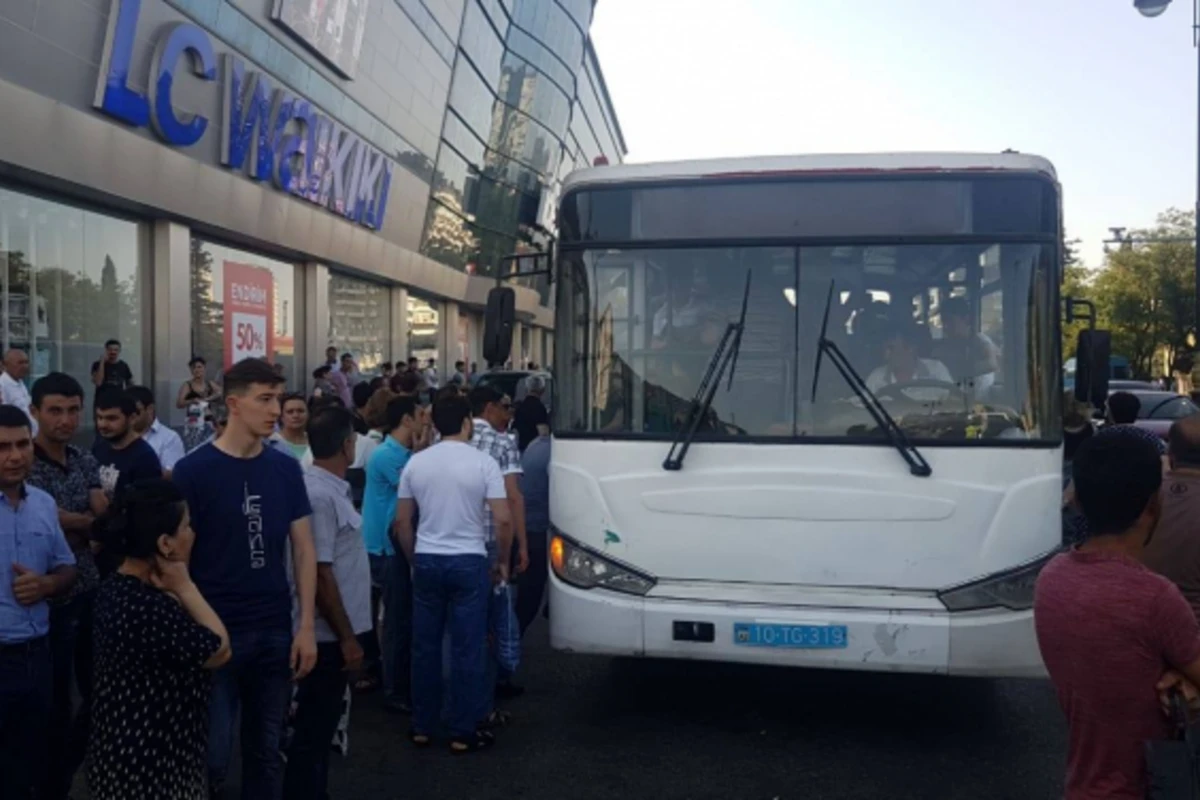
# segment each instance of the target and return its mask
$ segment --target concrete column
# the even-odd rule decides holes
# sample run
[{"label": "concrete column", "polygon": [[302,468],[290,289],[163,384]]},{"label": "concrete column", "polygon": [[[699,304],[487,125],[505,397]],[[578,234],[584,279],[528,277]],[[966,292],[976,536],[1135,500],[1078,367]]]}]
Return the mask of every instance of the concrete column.
[{"label": "concrete column", "polygon": [[302,265],[299,284],[303,287],[303,314],[298,321],[304,347],[297,355],[297,373],[294,385],[308,389],[311,383],[311,372],[324,361],[325,348],[338,343],[330,341],[329,288],[329,271],[325,265],[311,262]]},{"label": "concrete column", "polygon": [[408,291],[406,287],[400,286],[393,286],[390,293],[391,319],[390,359],[393,363],[408,358],[408,340],[409,330],[408,307]]},{"label": "concrete column", "polygon": [[530,337],[531,341],[530,348],[530,359],[539,365],[539,368],[545,368],[544,357],[542,343],[543,343],[544,329],[537,326],[531,326],[531,332]]},{"label": "concrete column", "polygon": [[442,306],[439,322],[438,374],[443,383],[453,371],[453,365],[457,357],[458,326],[459,310],[458,304],[453,302],[444,302]]},{"label": "concrete column", "polygon": [[152,330],[151,357],[142,361],[151,365],[152,387],[159,417],[171,426],[182,425],[186,420],[186,412],[174,407],[179,386],[189,377],[188,364],[192,356],[191,344],[190,228],[172,221],[156,221],[153,225],[151,264],[153,304],[148,310],[148,327]]}]

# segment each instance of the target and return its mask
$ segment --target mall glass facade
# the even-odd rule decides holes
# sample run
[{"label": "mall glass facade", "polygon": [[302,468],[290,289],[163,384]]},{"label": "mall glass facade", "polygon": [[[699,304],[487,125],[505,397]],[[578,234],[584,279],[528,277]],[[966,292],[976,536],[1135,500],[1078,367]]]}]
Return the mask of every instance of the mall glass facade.
[{"label": "mall glass facade", "polygon": [[[61,368],[88,384],[88,369],[110,337],[122,340],[125,361],[180,423],[174,401],[193,354],[204,357],[213,378],[242,356],[261,355],[281,365],[291,387],[304,388],[328,345],[354,354],[364,372],[411,355],[436,361],[445,375],[457,360],[478,361],[483,307],[503,256],[542,245],[563,176],[601,156],[618,163],[626,150],[589,36],[592,0],[360,0],[353,4],[283,0],[44,0],[40,3],[0,3],[0,237],[0,339],[31,354],[33,377]],[[544,286],[517,286],[522,328],[511,357],[549,363],[551,314]]]}]

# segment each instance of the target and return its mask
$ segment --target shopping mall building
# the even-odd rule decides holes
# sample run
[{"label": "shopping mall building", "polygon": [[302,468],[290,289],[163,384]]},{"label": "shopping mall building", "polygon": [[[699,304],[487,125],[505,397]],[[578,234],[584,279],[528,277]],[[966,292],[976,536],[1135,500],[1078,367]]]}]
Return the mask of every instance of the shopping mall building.
[{"label": "shopping mall building", "polygon": [[[265,355],[282,364],[291,386],[304,386],[329,345],[354,353],[364,370],[411,355],[437,359],[444,373],[456,360],[481,361],[482,307],[505,255],[545,243],[561,179],[575,167],[623,158],[625,144],[588,34],[594,0],[1,0],[0,17],[0,287],[4,347],[28,348],[35,376],[59,369],[84,379],[109,338],[119,339],[137,380],[155,388],[161,414],[171,409],[193,353],[208,360],[210,374],[246,355]],[[546,287],[531,283],[518,287],[519,335],[514,337],[513,360],[550,361],[553,345]]]}]

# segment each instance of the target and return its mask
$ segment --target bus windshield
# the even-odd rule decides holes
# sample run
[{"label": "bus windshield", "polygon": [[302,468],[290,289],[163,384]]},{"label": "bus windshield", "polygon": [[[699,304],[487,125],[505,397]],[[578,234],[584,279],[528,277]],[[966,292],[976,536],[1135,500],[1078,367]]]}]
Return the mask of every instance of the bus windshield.
[{"label": "bus windshield", "polygon": [[834,288],[826,338],[837,346],[913,442],[926,444],[1026,442],[1055,443],[1060,437],[1056,318],[1054,314],[1056,245],[1045,241],[984,240],[938,244],[880,243],[819,246],[650,246],[567,249],[561,251],[556,344],[560,385],[557,427],[561,434],[670,439],[678,429],[726,325],[737,318],[747,274],[752,278],[749,311],[732,387],[721,386],[696,440],[721,440],[757,437],[820,440],[885,439],[886,434],[828,360],[817,373],[818,342],[827,299]]}]

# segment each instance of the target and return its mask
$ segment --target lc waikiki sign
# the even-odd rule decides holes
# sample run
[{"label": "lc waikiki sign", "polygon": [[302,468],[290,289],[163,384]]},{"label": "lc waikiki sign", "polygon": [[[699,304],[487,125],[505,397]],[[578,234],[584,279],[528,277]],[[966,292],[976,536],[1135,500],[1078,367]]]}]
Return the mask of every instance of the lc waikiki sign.
[{"label": "lc waikiki sign", "polygon": [[[378,231],[384,222],[394,162],[383,153],[314,108],[311,103],[280,88],[273,88],[264,76],[247,70],[244,62],[232,54],[221,55],[224,124],[221,128],[221,163],[260,181],[269,180],[280,190],[330,210],[354,222]],[[163,142],[183,148],[201,141],[211,122],[203,116],[177,112],[171,100],[179,64],[186,55],[191,72],[203,81],[217,81],[216,59],[208,32],[193,23],[175,23],[159,31],[151,61],[148,93],[142,94],[128,86],[141,0],[113,0],[94,104],[96,108],[135,127],[150,127]]]}]

